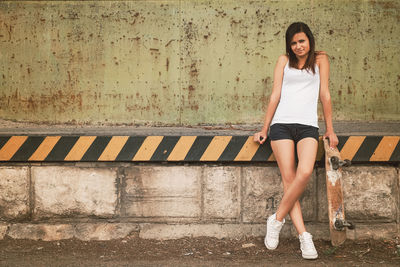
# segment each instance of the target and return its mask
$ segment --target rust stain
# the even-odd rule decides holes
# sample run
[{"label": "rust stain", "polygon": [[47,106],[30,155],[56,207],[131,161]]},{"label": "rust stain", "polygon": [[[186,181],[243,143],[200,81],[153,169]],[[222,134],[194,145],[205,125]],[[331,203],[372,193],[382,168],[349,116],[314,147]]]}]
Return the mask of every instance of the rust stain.
[{"label": "rust stain", "polygon": [[188,106],[191,110],[198,111],[199,109],[199,105],[195,97],[195,87],[193,85],[189,85],[187,89],[188,91]]},{"label": "rust stain", "polygon": [[399,6],[398,6],[396,1],[372,1],[371,3],[375,5],[378,5],[385,9],[395,9],[395,10],[399,8]]},{"label": "rust stain", "polygon": [[197,38],[198,34],[196,25],[194,25],[191,21],[187,22],[184,21],[184,31],[187,39],[190,44],[192,40]]},{"label": "rust stain", "polygon": [[193,77],[197,77],[198,75],[198,71],[196,67],[196,63],[192,63],[190,67],[190,75]]},{"label": "rust stain", "polygon": [[12,29],[12,25],[9,25],[5,23],[3,23],[6,29],[9,36],[9,40],[7,41],[11,41]]},{"label": "rust stain", "polygon": [[353,93],[351,90],[350,86],[347,87],[348,91],[347,89],[347,94],[350,95]]},{"label": "rust stain", "polygon": [[176,40],[174,39],[170,39],[172,40],[169,40],[167,44],[164,46],[167,47],[174,41]]},{"label": "rust stain", "polygon": [[66,92],[59,90],[52,94],[44,95],[46,94],[39,94],[21,95],[17,89],[13,94],[7,96],[3,93],[0,101],[1,105],[17,112],[21,112],[28,113],[46,110],[50,107],[56,112],[62,114],[69,110],[76,108],[82,111],[82,95],[80,92],[76,94],[70,92]]}]

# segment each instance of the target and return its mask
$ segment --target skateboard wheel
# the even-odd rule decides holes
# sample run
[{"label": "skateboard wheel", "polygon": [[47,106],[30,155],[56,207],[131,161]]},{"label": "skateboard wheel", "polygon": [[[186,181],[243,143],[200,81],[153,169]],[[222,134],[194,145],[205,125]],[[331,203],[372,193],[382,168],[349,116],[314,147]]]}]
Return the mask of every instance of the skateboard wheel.
[{"label": "skateboard wheel", "polygon": [[339,219],[340,220],[335,220],[334,224],[334,228],[338,231],[343,231],[344,227],[344,223],[343,221]]},{"label": "skateboard wheel", "polygon": [[334,224],[334,228],[339,231],[343,231],[345,227],[346,227],[351,230],[355,229],[355,225],[352,222],[344,221],[340,219],[336,220],[335,220]]},{"label": "skateboard wheel", "polygon": [[346,224],[346,227],[351,230],[355,229],[355,225],[351,222],[346,222],[347,226]]},{"label": "skateboard wheel", "polygon": [[330,158],[330,163],[331,161],[332,167],[335,171],[336,170],[338,169],[340,165],[340,161],[338,157],[334,156]]},{"label": "skateboard wheel", "polygon": [[347,159],[344,160],[344,165],[343,166],[347,167],[351,165],[351,161]]}]

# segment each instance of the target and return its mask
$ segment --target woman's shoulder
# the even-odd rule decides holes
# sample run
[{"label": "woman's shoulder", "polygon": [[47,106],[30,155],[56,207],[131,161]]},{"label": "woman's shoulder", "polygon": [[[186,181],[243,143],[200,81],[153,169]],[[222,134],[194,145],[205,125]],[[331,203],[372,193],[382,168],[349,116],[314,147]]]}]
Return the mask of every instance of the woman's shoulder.
[{"label": "woman's shoulder", "polygon": [[289,61],[289,57],[285,54],[283,54],[278,57],[278,62],[282,62],[287,63]]},{"label": "woman's shoulder", "polygon": [[321,66],[321,65],[325,64],[329,64],[329,58],[328,54],[324,51],[316,51],[316,63],[320,68]]},{"label": "woman's shoulder", "polygon": [[318,61],[325,60],[329,59],[329,57],[327,53],[328,52],[322,51],[316,51],[315,53],[317,62]]},{"label": "woman's shoulder", "polygon": [[283,67],[286,65],[289,60],[288,56],[283,54],[284,55],[281,55],[279,56],[277,61],[277,65],[279,65]]}]

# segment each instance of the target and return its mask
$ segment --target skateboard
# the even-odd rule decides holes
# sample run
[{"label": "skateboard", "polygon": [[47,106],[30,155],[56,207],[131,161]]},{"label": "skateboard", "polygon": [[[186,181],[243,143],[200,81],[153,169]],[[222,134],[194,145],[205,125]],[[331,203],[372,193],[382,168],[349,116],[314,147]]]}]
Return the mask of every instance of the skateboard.
[{"label": "skateboard", "polygon": [[354,224],[345,220],[345,216],[343,195],[342,186],[342,168],[350,165],[351,164],[350,160],[341,160],[340,153],[337,148],[331,149],[329,145],[329,139],[324,139],[325,159],[326,178],[327,194],[328,203],[329,223],[331,243],[334,246],[338,246],[344,243],[346,239],[346,228],[354,229]]}]

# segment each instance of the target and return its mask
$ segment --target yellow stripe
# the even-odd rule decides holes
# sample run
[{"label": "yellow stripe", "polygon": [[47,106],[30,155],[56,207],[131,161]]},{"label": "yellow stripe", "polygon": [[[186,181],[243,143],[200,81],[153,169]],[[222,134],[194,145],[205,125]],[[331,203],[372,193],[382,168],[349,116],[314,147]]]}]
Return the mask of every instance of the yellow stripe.
[{"label": "yellow stripe", "polygon": [[101,161],[111,161],[115,160],[127,141],[129,137],[130,136],[114,136],[110,141],[98,160]]},{"label": "yellow stripe", "polygon": [[147,136],[140,148],[132,160],[135,161],[147,161],[151,159],[151,158],[158,146],[161,142],[163,138],[163,136]]},{"label": "yellow stripe", "polygon": [[44,140],[36,150],[31,156],[28,160],[29,161],[43,161],[48,155],[59,140],[62,137],[60,136],[49,136],[44,139]]},{"label": "yellow stripe", "polygon": [[10,160],[12,157],[18,150],[26,140],[29,137],[27,136],[12,136],[2,148],[0,151],[0,160]]},{"label": "yellow stripe", "polygon": [[77,141],[68,154],[65,158],[64,160],[67,161],[77,161],[81,160],[81,159],[89,148],[96,138],[96,136],[81,136]]},{"label": "yellow stripe", "polygon": [[400,137],[398,136],[384,136],[373,154],[370,159],[370,161],[388,161],[390,158],[396,146],[400,139]]},{"label": "yellow stripe", "polygon": [[171,152],[167,160],[168,161],[183,161],[188,153],[196,138],[196,136],[181,136],[177,143]]},{"label": "yellow stripe", "polygon": [[272,153],[268,159],[267,161],[276,161],[276,159],[273,153]]},{"label": "yellow stripe", "polygon": [[200,159],[200,161],[217,161],[220,156],[223,152],[230,141],[232,137],[233,136],[215,136],[205,151]]},{"label": "yellow stripe", "polygon": [[249,136],[247,140],[238,154],[235,158],[234,161],[251,161],[251,160],[257,151],[259,147],[259,144],[253,140],[253,136]]},{"label": "yellow stripe", "polygon": [[352,160],[355,154],[356,154],[360,147],[366,137],[367,136],[350,136],[349,138],[341,150],[340,153],[342,159],[347,159]]}]

